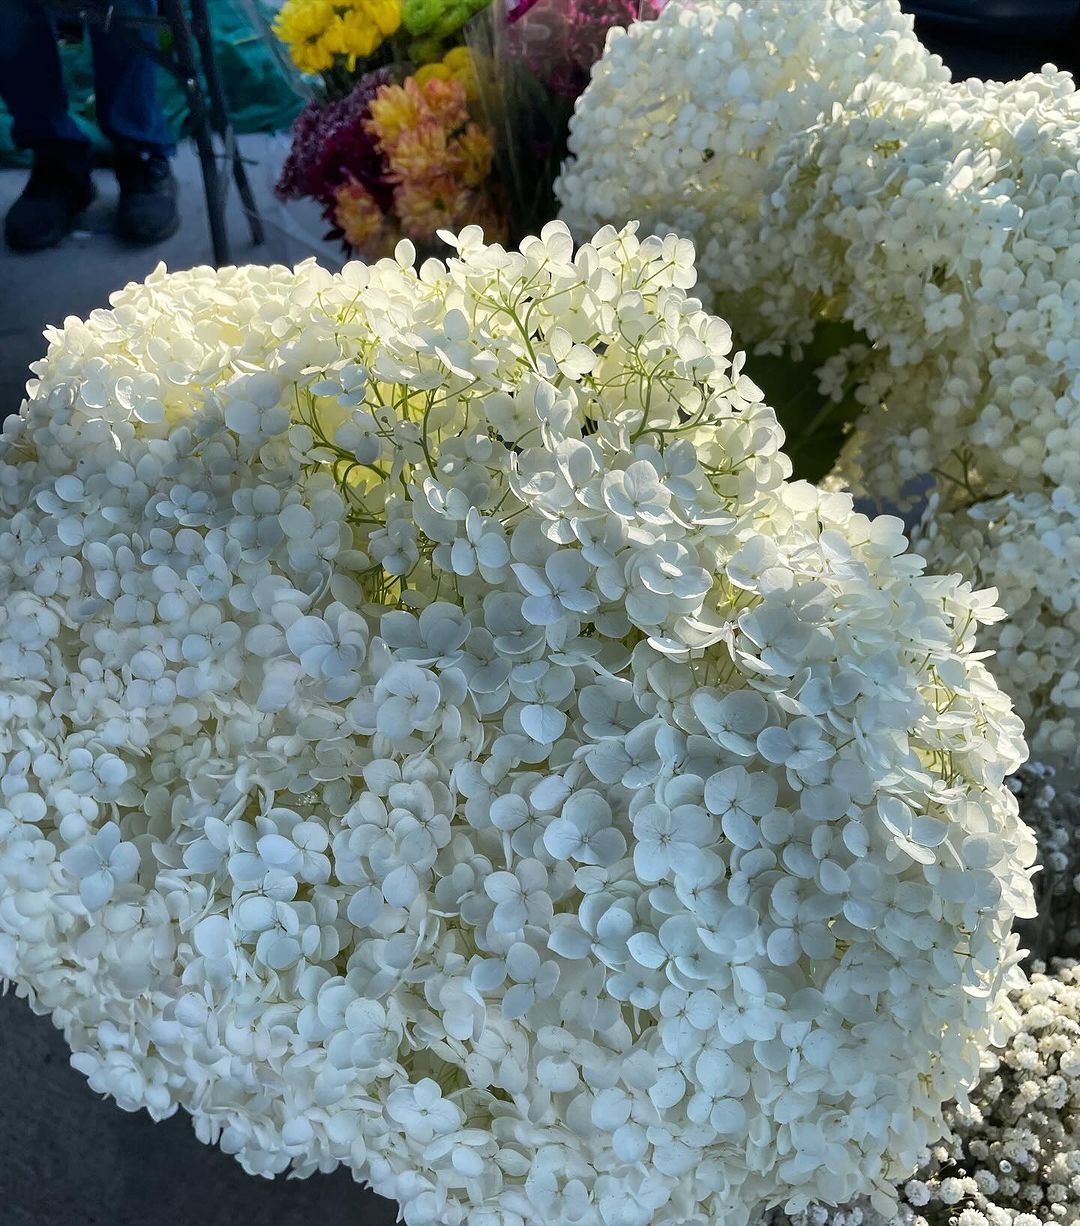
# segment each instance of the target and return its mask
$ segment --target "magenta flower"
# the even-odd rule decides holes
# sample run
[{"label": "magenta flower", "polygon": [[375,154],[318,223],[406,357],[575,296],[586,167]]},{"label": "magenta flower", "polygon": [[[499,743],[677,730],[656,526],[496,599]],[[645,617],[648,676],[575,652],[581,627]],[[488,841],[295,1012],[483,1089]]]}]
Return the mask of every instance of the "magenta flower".
[{"label": "magenta flower", "polygon": [[363,185],[385,212],[392,207],[392,187],[386,181],[384,160],[377,148],[377,142],[365,129],[364,120],[368,118],[370,104],[379,88],[393,79],[389,71],[381,69],[365,75],[346,98],[328,103],[309,102],[293,124],[291,148],[275,188],[276,194],[285,199],[312,197],[325,206],[332,206],[336,190],[346,181],[355,181]]},{"label": "magenta flower", "polygon": [[[571,100],[576,99],[587,86],[592,66],[600,58],[608,32],[614,26],[624,27],[639,19],[655,19],[666,0],[517,0],[507,13],[507,22],[515,27],[510,45],[512,53],[519,56],[553,94]],[[537,36],[542,26],[544,35]]]}]

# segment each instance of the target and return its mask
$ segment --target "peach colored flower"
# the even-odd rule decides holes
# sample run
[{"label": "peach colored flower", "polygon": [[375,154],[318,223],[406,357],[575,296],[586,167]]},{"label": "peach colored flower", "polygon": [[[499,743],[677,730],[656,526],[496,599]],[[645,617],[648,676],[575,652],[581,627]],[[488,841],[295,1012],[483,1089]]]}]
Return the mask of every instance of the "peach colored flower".
[{"label": "peach colored flower", "polygon": [[439,228],[457,228],[470,207],[473,194],[457,179],[451,176],[435,176],[426,179],[402,183],[395,191],[395,207],[404,236],[418,240],[429,240]]},{"label": "peach colored flower", "polygon": [[354,179],[341,185],[336,192],[333,219],[343,232],[345,241],[351,249],[370,258],[376,258],[390,254],[400,235],[365,187]]},{"label": "peach colored flower", "polygon": [[465,87],[460,81],[452,79],[442,80],[437,78],[429,80],[422,88],[425,102],[430,114],[448,132],[454,131],[466,124],[469,120]]},{"label": "peach colored flower", "polygon": [[383,85],[370,104],[370,119],[364,122],[366,130],[378,140],[383,152],[390,152],[403,132],[415,128],[426,114],[427,108],[424,94],[413,78],[408,78],[403,85]]},{"label": "peach colored flower", "polygon": [[389,154],[390,179],[398,183],[434,177],[456,175],[458,167],[444,129],[432,119],[426,119],[413,129],[402,132]]}]

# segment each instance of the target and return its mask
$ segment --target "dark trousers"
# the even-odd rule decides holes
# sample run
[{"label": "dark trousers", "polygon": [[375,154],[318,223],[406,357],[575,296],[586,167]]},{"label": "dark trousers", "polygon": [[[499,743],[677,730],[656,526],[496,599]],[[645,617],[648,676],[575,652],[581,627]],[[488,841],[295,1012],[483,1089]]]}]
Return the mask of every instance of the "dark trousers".
[{"label": "dark trousers", "polygon": [[[0,94],[12,116],[14,142],[25,149],[70,144],[74,156],[89,152],[87,138],[69,115],[54,24],[46,8],[37,0],[0,0]],[[88,24],[92,50],[97,121],[104,134],[123,152],[170,149],[171,137],[157,97],[155,62],[133,49],[129,41]],[[156,12],[156,0],[112,0],[115,11],[149,15]]]}]

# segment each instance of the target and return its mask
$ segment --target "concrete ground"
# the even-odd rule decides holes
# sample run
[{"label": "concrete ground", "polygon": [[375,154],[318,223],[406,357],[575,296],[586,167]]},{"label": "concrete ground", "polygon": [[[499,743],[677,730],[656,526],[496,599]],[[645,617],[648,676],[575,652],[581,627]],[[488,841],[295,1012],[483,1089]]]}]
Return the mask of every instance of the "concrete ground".
[{"label": "concrete ground", "polygon": [[[160,261],[177,270],[211,262],[212,254],[199,166],[190,143],[183,144],[173,162],[180,187],[181,226],[174,236],[153,248],[133,248],[120,243],[111,232],[117,192],[112,172],[100,169],[93,174],[99,195],[80,221],[79,228],[55,249],[26,255],[13,254],[0,243],[0,417],[18,410],[30,363],[46,352],[41,330],[69,315],[84,317],[94,308],[107,305],[108,295],[132,280],[143,280]],[[300,203],[280,204],[271,190],[287,148],[287,136],[242,136],[240,143],[266,231],[266,243],[254,247],[235,191],[230,193],[228,215],[232,263],[294,263],[313,254],[323,263],[334,267],[341,263],[341,250],[320,240],[326,228],[315,207]],[[25,183],[26,171],[4,170],[0,172],[0,215],[4,214]]]},{"label": "concrete ground", "polygon": [[[48,1018],[38,1017],[13,992],[0,999],[0,1225],[5,1226],[242,1226],[389,1226],[396,1218],[396,1207],[359,1187],[345,1171],[306,1180],[261,1180],[246,1175],[230,1156],[197,1143],[185,1114],[156,1125],[144,1114],[128,1115],[90,1091],[83,1077],[69,1066],[66,1046]],[[19,409],[29,362],[44,354],[43,328],[69,314],[84,316],[124,283],[145,277],[161,259],[173,270],[209,262],[211,253],[197,162],[187,147],[175,159],[184,221],[178,233],[154,250],[123,248],[109,233],[116,188],[109,172],[96,172],[99,198],[85,216],[82,228],[53,251],[18,257],[0,247],[0,417]],[[234,195],[230,204],[234,262],[294,262],[316,251],[326,263],[337,260],[336,252],[319,244],[322,228],[317,214],[275,204],[269,190],[283,154],[282,138],[246,137],[241,142],[268,230],[266,245],[253,248]],[[0,215],[23,188],[24,171],[0,171]]]}]

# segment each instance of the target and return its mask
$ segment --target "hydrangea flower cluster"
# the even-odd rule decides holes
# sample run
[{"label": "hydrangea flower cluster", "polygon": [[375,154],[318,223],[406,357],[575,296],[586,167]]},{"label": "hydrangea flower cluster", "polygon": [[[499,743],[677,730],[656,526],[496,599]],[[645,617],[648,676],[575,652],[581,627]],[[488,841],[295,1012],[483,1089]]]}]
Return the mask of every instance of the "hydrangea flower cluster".
[{"label": "hydrangea flower cluster", "polygon": [[[490,134],[469,115],[469,93],[474,93],[475,77],[469,49],[459,46],[438,65],[446,74],[431,73],[379,88],[365,124],[385,162],[385,178],[393,187],[393,208],[399,234],[412,239],[431,242],[440,228],[484,223],[489,235],[503,229],[488,182],[494,153]],[[384,222],[373,197],[371,203],[380,225]],[[352,245],[364,250],[363,239]]]},{"label": "hydrangea flower cluster", "polygon": [[993,672],[1012,694],[1017,711],[1025,719],[1034,755],[1067,764],[1073,777],[1078,763],[1076,747],[1080,737],[1080,501],[1068,486],[1057,486],[1049,496],[1043,493],[1011,494],[954,510],[943,510],[934,496],[916,536],[916,549],[926,557],[932,570],[958,570],[981,587],[994,587],[1009,619],[985,630],[980,643],[994,650]]},{"label": "hydrangea flower cluster", "polygon": [[498,234],[506,227],[495,205],[489,180],[493,154],[491,136],[472,117],[470,106],[476,102],[476,77],[469,49],[457,46],[435,63],[424,65],[411,77],[386,67],[363,75],[342,100],[308,103],[294,124],[290,152],[275,188],[284,199],[314,198],[348,251],[373,259],[390,256],[402,237],[432,245],[439,227],[484,222],[489,233]]},{"label": "hydrangea flower cluster", "polygon": [[452,259],[414,265],[409,243],[375,266],[162,270],[53,333],[20,415],[4,423],[0,467],[0,971],[61,1027],[93,1089],[160,1119],[181,1107],[251,1173],[310,1173],[343,1163],[401,1205],[410,1226],[745,1224],[757,1206],[872,1196],[888,1211],[892,1183],[942,1129],[942,1105],[977,1078],[981,1045],[1010,1031],[1009,988],[1024,984],[1012,919],[1032,914],[1033,840],[1004,781],[1024,755],[1019,722],[973,646],[977,625],[998,616],[986,592],[924,573],[894,518],[858,515],[849,497],[790,481],[779,425],[732,349],[731,330],[685,291],[696,282],[692,244],[606,228],[579,250],[557,222],[510,252],[464,230]]},{"label": "hydrangea flower cluster", "polygon": [[865,1202],[837,1210],[820,1205],[789,1218],[779,1212],[771,1217],[772,1226],[791,1221],[797,1226],[1071,1226],[1080,1221],[1080,1058],[1080,963],[1056,963],[1051,975],[1040,970],[1014,998],[1020,1021],[1019,1030],[1001,1053],[987,1053],[987,1066],[968,1103],[952,1105],[947,1112],[953,1139],[932,1146],[922,1167],[900,1186],[900,1206],[897,1214],[881,1215]]},{"label": "hydrangea flower cluster", "polygon": [[[850,449],[867,486],[898,494],[902,483],[939,466],[943,496],[954,505],[1018,490],[1024,493],[1080,483],[1080,349],[1075,338],[1080,286],[1080,248],[1072,221],[1080,201],[1080,100],[1070,74],[1048,70],[1018,81],[943,83],[916,89],[892,80],[871,80],[781,151],[762,220],[761,242],[777,251],[786,244],[792,293],[815,296],[824,309],[853,323],[873,344],[885,380],[873,386],[874,399],[887,401],[888,430],[880,413],[871,413]],[[795,297],[786,295],[769,326],[775,340],[789,324]]]},{"label": "hydrangea flower cluster", "polygon": [[767,352],[800,351],[821,321],[845,321],[866,338],[837,352],[819,372],[822,390],[840,402],[851,392],[864,411],[833,472],[838,484],[902,506],[907,484],[934,474],[939,522],[927,526],[933,568],[959,571],[978,585],[996,583],[1010,620],[982,640],[997,653],[995,672],[1028,720],[1035,752],[1075,765],[1080,697],[1077,492],[1080,488],[1080,249],[1074,220],[1080,205],[1080,98],[1069,75],[1051,70],[1010,83],[949,82],[938,61],[921,50],[893,0],[817,0],[801,5],[674,1],[660,20],[613,39],[578,109],[570,146],[576,154],[560,180],[564,217],[587,228],[616,214],[639,216],[661,233],[671,226],[699,241],[706,284],[742,330],[739,339]]},{"label": "hydrangea flower cluster", "polygon": [[[949,78],[946,68],[914,37],[912,17],[901,12],[898,0],[670,0],[657,19],[614,31],[571,120],[568,159],[555,186],[563,218],[582,235],[615,218],[636,217],[648,231],[661,234],[672,230],[696,240],[704,285],[724,297],[739,290],[757,290],[766,278],[758,229],[762,204],[772,186],[772,167],[783,145],[874,73],[913,87]],[[753,319],[739,316],[740,335],[755,343],[762,339]]]}]

